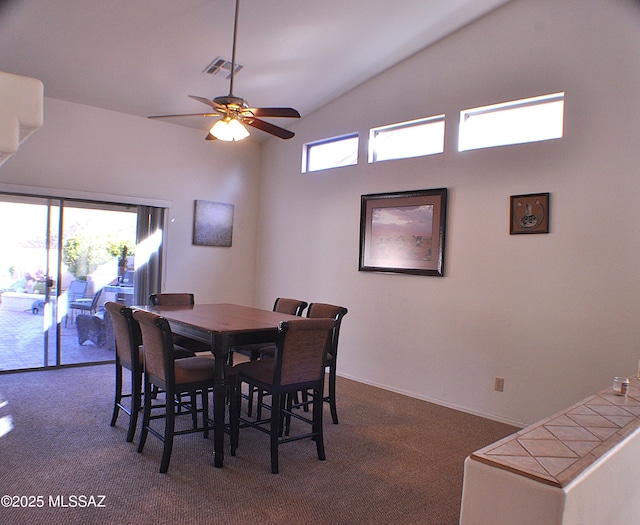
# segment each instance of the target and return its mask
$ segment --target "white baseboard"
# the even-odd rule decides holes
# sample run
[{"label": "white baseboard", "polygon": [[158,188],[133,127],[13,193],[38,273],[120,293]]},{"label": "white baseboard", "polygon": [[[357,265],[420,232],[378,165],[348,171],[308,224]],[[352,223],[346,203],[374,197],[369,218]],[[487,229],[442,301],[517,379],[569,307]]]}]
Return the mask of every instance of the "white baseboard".
[{"label": "white baseboard", "polygon": [[413,398],[418,399],[435,404],[480,417],[520,428],[526,428],[527,424],[497,415],[477,411],[441,400],[415,394],[415,393],[398,389],[385,385],[365,380],[365,379],[344,374],[336,374],[340,377],[358,382],[386,390]]}]

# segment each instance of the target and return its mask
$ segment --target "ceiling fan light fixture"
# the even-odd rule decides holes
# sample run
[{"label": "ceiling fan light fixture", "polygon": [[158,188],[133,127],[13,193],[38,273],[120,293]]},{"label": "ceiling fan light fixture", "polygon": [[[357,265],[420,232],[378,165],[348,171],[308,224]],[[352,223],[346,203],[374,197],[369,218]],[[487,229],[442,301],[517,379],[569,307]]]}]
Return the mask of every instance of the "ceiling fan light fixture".
[{"label": "ceiling fan light fixture", "polygon": [[250,134],[239,120],[227,116],[226,117],[215,122],[215,123],[210,130],[211,135],[222,141],[239,141],[249,137]]}]

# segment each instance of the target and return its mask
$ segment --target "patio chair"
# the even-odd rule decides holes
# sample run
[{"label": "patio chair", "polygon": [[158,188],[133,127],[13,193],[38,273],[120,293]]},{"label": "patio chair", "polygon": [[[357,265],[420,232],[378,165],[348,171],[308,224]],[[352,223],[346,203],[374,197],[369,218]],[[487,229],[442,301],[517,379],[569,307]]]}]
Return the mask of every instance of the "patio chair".
[{"label": "patio chair", "polygon": [[93,297],[83,298],[79,298],[70,302],[69,307],[72,313],[72,320],[74,317],[75,311],[84,312],[88,312],[91,314],[95,314],[98,309],[98,303],[102,293],[102,289],[99,289],[94,295]]},{"label": "patio chair", "polygon": [[66,292],[67,300],[67,314],[65,317],[65,327],[67,324],[67,319],[70,311],[72,314],[72,322],[73,320],[73,312],[71,310],[71,304],[79,300],[84,298],[88,285],[87,281],[75,280],[70,283],[69,287]]}]

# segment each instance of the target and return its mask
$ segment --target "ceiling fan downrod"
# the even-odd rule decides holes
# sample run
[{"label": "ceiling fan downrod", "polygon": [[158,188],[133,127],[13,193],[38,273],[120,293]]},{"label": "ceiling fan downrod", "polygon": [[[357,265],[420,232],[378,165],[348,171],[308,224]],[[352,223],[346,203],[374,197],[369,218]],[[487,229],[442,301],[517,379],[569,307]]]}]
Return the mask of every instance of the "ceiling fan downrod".
[{"label": "ceiling fan downrod", "polygon": [[231,70],[230,85],[229,98],[233,98],[234,79],[235,75],[236,53],[237,29],[238,25],[239,13],[239,0],[236,0],[235,13],[234,27],[233,32],[232,53]]}]

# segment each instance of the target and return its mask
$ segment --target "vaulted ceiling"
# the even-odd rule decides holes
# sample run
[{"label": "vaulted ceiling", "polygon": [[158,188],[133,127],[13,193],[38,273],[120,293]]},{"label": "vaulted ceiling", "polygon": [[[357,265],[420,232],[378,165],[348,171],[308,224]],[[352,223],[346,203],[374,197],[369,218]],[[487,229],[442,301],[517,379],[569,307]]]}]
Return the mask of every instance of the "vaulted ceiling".
[{"label": "vaulted ceiling", "polygon": [[[0,0],[0,70],[43,80],[46,96],[140,116],[207,111],[204,105],[187,97],[193,95],[209,98],[229,94],[229,81],[224,74],[212,75],[202,72],[216,57],[231,61],[235,0]],[[287,106],[297,108],[303,117],[390,67],[508,1],[497,0],[240,0],[236,61],[244,67],[236,74],[234,94],[245,99],[253,106]],[[178,124],[204,129],[213,123],[210,119],[190,117],[171,121]],[[277,124],[287,126],[285,119],[278,119]]]}]

